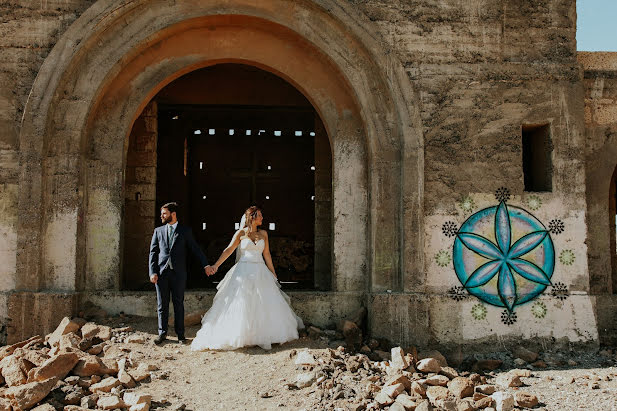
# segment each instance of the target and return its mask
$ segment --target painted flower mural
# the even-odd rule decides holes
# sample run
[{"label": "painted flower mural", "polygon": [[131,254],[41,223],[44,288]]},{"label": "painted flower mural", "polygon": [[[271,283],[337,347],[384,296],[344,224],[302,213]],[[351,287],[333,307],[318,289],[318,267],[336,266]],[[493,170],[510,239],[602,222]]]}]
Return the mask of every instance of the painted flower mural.
[{"label": "painted flower mural", "polygon": [[[517,305],[523,304],[535,298],[551,285],[551,279],[555,265],[555,249],[549,232],[540,221],[523,209],[505,204],[510,194],[499,192],[499,205],[481,210],[473,214],[464,222],[456,233],[453,249],[453,261],[456,275],[465,289],[485,303],[504,308],[511,314]],[[509,316],[515,321],[516,316]]]}]

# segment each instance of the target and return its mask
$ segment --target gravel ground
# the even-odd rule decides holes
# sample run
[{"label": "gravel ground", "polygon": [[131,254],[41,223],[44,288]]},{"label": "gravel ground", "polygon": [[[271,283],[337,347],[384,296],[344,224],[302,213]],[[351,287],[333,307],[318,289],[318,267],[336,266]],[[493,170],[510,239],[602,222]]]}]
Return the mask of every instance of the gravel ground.
[{"label": "gravel ground", "polygon": [[[325,339],[312,340],[307,337],[279,346],[267,351],[257,348],[249,348],[233,351],[192,352],[189,345],[178,345],[172,337],[161,346],[155,346],[151,341],[155,336],[156,323],[154,319],[130,317],[110,319],[106,322],[113,326],[130,326],[148,338],[144,344],[120,343],[120,347],[129,349],[134,360],[158,364],[161,370],[152,381],[139,387],[139,391],[153,395],[153,408],[199,410],[280,410],[349,409],[354,399],[342,399],[328,402],[320,401],[317,386],[291,390],[285,384],[295,381],[295,376],[302,372],[302,367],[294,364],[293,357],[297,351],[308,349],[317,356],[322,355],[327,351],[329,342]],[[524,387],[506,389],[513,395],[518,389],[536,395],[541,403],[533,409],[542,410],[617,410],[617,358],[614,349],[605,347],[601,350],[540,352],[540,358],[546,362],[547,368],[534,367],[515,360],[510,352],[485,353],[476,355],[476,359],[498,359],[503,361],[503,367],[485,374],[490,384],[495,378],[513,368],[529,368],[532,376],[522,378]],[[186,334],[190,338],[195,335],[198,327],[189,327]]]}]

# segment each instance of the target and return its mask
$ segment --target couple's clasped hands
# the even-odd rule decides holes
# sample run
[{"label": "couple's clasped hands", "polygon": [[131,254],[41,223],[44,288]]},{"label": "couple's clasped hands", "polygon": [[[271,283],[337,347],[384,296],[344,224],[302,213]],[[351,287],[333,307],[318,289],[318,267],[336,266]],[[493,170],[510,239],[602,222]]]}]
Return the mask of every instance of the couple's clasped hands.
[{"label": "couple's clasped hands", "polygon": [[207,276],[209,276],[213,275],[217,272],[218,268],[215,266],[211,266],[209,265],[205,267],[205,272]]}]

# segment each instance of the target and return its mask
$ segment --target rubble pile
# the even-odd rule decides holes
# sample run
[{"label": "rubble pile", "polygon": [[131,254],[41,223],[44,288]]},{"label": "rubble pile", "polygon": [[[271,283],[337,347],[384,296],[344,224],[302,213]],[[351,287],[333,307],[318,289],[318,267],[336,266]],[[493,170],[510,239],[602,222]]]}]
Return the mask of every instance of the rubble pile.
[{"label": "rubble pile", "polygon": [[308,350],[303,350],[293,354],[295,363],[302,371],[293,382],[287,384],[288,389],[307,389],[309,394],[313,396],[319,408],[330,409],[374,410],[387,409],[394,411],[413,410],[420,411],[436,409],[461,411],[484,410],[508,411],[515,408],[532,408],[539,404],[535,395],[518,390],[512,395],[507,389],[522,387],[521,377],[529,377],[532,373],[526,369],[514,369],[495,378],[475,372],[460,372],[448,366],[444,357],[435,352],[436,356],[420,359],[416,352],[406,353],[399,347],[393,347],[389,353],[377,350],[370,351],[371,357],[382,356],[380,360],[373,360],[364,353],[351,354],[342,346],[335,349],[314,353]]},{"label": "rubble pile", "polygon": [[120,347],[114,342],[144,342],[144,337],[135,333],[128,327],[114,329],[79,318],[65,317],[54,332],[44,337],[36,336],[22,342],[0,348],[0,411],[16,411],[34,409],[38,411],[57,410],[74,411],[88,409],[125,409],[131,411],[149,411],[151,398],[134,390],[140,383],[148,381],[158,367],[144,363],[139,363],[131,356],[130,349]]}]

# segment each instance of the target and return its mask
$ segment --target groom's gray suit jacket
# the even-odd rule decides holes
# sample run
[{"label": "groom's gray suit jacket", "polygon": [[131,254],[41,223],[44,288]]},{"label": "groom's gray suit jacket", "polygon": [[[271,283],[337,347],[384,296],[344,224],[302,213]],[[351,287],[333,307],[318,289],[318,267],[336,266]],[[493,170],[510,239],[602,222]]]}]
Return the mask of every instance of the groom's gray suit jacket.
[{"label": "groom's gray suit jacket", "polygon": [[167,269],[173,269],[177,275],[183,276],[187,276],[187,261],[189,252],[199,259],[202,268],[208,265],[206,257],[196,242],[189,227],[178,224],[170,242],[168,240],[168,229],[167,224],[155,229],[150,246],[149,265],[149,276],[160,275]]}]

